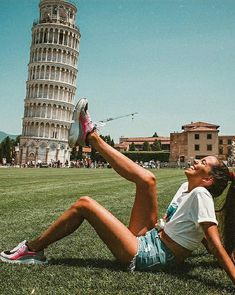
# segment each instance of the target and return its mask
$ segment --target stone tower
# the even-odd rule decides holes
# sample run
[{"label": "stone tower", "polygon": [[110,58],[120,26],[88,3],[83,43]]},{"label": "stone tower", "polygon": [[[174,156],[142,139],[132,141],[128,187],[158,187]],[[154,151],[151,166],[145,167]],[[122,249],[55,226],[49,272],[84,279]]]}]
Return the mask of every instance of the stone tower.
[{"label": "stone tower", "polygon": [[77,66],[79,51],[80,32],[75,23],[77,8],[71,1],[61,0],[41,0],[39,5],[40,13],[39,19],[33,23],[32,32],[32,42],[30,50],[30,60],[28,66],[28,79],[26,83],[26,94],[24,106],[24,113],[22,131],[22,135],[20,141],[20,153],[19,158],[20,164],[52,163],[57,162],[64,164],[68,162],[70,157],[70,153],[68,143],[68,132],[72,118],[72,114],[74,107],[74,99],[76,88]]}]

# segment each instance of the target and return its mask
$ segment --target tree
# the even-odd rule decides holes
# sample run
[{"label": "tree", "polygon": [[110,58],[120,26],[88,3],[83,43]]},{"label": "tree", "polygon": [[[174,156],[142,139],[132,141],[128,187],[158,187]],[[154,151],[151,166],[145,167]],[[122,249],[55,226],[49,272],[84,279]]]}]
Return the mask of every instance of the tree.
[{"label": "tree", "polygon": [[2,142],[0,145],[0,162],[1,164],[4,156],[3,155],[3,151]]},{"label": "tree", "polygon": [[152,137],[159,137],[157,133],[158,132],[155,132]]},{"label": "tree", "polygon": [[14,146],[16,146],[20,143],[20,139],[21,135],[18,135],[15,140],[14,142]]},{"label": "tree", "polygon": [[150,151],[150,147],[149,142],[145,141],[143,144],[143,151]]},{"label": "tree", "polygon": [[82,147],[78,146],[80,147],[73,147],[71,152],[70,159],[73,160],[82,160]]},{"label": "tree", "polygon": [[82,146],[79,146],[78,149],[77,154],[77,158],[78,160],[82,160],[83,158],[83,150]]},{"label": "tree", "polygon": [[97,159],[97,153],[94,147],[92,145],[91,148],[91,152],[90,157],[92,161],[96,161]]},{"label": "tree", "polygon": [[136,151],[136,148],[134,142],[132,142],[129,147],[129,151]]},{"label": "tree", "polygon": [[161,141],[159,140],[155,140],[152,146],[152,150],[155,151],[161,151],[162,149],[161,145]]},{"label": "tree", "polygon": [[70,160],[76,160],[76,156],[77,152],[76,147],[73,147],[70,154]]},{"label": "tree", "polygon": [[114,146],[114,142],[113,139],[111,139],[110,135],[105,135],[107,136],[100,135],[101,138],[107,143],[112,146]]},{"label": "tree", "polygon": [[0,147],[0,159],[1,163],[4,157],[5,158],[7,163],[11,163],[12,162],[12,158],[13,148],[15,145],[15,141],[9,138],[11,137],[8,136],[1,142]]}]

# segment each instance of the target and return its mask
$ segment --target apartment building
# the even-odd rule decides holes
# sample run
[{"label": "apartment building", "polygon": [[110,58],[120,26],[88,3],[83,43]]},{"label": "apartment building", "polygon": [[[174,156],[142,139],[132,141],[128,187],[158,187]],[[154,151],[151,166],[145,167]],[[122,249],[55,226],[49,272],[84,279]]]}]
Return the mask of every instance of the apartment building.
[{"label": "apartment building", "polygon": [[214,155],[219,156],[219,135],[218,137],[219,129],[219,125],[212,124],[205,122],[192,122],[182,126],[182,132],[175,132],[170,134],[170,161],[191,162],[195,158],[199,159],[210,155]]}]

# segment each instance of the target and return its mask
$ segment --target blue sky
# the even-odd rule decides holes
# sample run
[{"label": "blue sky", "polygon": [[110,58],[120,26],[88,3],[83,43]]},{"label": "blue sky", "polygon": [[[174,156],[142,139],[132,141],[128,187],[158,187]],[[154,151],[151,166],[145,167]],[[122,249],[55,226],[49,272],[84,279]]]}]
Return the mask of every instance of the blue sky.
[{"label": "blue sky", "polygon": [[[87,97],[90,102],[90,112],[95,121],[135,112],[139,114],[133,120],[129,117],[111,122],[101,130],[101,134],[109,134],[117,141],[120,136],[152,136],[155,131],[161,136],[169,136],[170,132],[181,131],[181,126],[192,121],[204,121],[220,125],[220,134],[228,135],[235,134],[235,94],[235,0],[91,0],[74,0],[78,5],[77,23],[80,28],[81,36],[76,101],[81,97]],[[23,113],[30,45],[32,21],[39,17],[38,0],[1,0],[0,19],[1,32],[0,37],[0,130],[13,134],[21,133],[21,120]]]}]

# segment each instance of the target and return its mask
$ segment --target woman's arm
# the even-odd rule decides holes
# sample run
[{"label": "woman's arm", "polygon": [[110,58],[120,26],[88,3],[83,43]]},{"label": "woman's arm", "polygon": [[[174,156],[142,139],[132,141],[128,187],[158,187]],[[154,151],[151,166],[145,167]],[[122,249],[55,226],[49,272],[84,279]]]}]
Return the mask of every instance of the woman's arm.
[{"label": "woman's arm", "polygon": [[209,254],[212,254],[212,251],[209,247],[209,245],[206,239],[207,238],[203,238],[203,240],[201,242],[206,249]]},{"label": "woman's arm", "polygon": [[218,230],[217,225],[211,222],[202,222],[201,225],[205,234],[205,237],[208,243],[209,248],[217,259],[220,265],[226,272],[234,284],[235,284],[235,268],[234,264],[224,248],[221,242],[221,241]]}]

